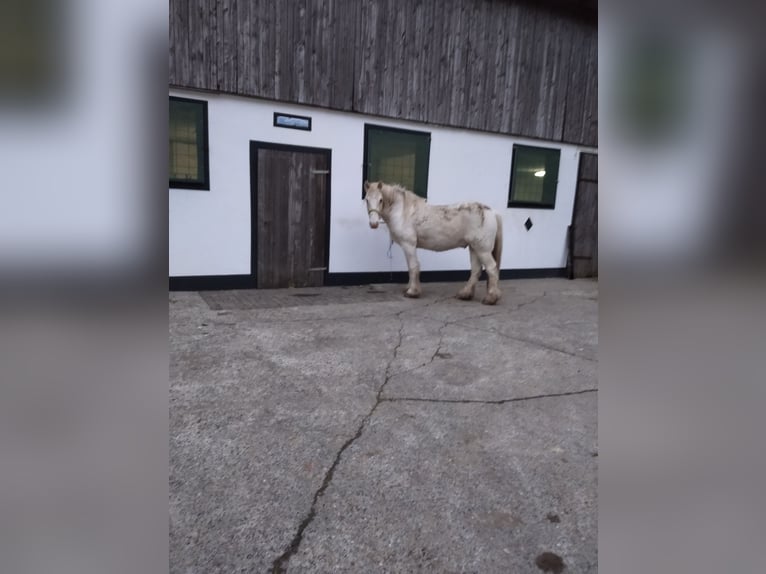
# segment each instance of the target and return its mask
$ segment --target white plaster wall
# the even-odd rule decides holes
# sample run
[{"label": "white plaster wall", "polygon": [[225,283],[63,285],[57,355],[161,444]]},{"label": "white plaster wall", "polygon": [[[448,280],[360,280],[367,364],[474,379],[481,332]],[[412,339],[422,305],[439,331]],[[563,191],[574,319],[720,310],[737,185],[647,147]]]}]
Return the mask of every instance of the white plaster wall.
[{"label": "white plaster wall", "polygon": [[[457,129],[440,127],[239,97],[172,89],[170,95],[208,100],[210,191],[169,189],[169,248],[170,276],[250,274],[250,181],[249,148],[251,140],[332,149],[331,192],[330,272],[404,271],[406,265],[400,249],[395,244],[388,258],[389,242],[386,226],[371,231],[361,196],[364,135],[364,124],[368,123],[431,132],[428,203],[437,204],[476,200],[491,206],[504,215],[504,238],[503,269],[560,268],[566,263],[566,230],[571,221],[579,155],[578,147]],[[562,149],[555,210],[506,208],[513,143],[521,143]],[[441,253],[419,250],[421,270],[469,270],[468,250],[459,249]],[[272,127],[274,111],[312,116],[312,132]],[[523,225],[528,216],[535,223],[528,233]]]}]

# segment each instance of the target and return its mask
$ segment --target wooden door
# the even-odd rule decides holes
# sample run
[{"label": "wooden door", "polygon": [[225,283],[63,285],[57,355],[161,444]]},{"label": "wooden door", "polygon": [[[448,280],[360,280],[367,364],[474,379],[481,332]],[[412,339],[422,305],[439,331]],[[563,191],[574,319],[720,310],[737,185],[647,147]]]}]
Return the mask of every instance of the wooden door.
[{"label": "wooden door", "polygon": [[595,154],[581,153],[580,158],[572,224],[569,231],[569,274],[570,278],[598,276],[598,156]]},{"label": "wooden door", "polygon": [[304,148],[256,146],[251,162],[256,174],[254,178],[256,210],[253,233],[255,258],[253,262],[258,288],[323,286],[328,257],[329,170],[330,166],[329,152],[322,150],[308,151]]}]

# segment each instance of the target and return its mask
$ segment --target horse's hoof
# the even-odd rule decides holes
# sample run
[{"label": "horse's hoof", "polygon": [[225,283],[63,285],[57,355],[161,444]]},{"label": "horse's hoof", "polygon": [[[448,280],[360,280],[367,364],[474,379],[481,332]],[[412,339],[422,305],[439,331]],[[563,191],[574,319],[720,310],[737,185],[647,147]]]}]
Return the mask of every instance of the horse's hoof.
[{"label": "horse's hoof", "polygon": [[469,292],[461,291],[456,294],[456,298],[462,300],[469,300],[473,299],[474,295],[472,292]]},{"label": "horse's hoof", "polygon": [[487,294],[482,301],[482,304],[489,305],[494,305],[499,300],[499,296],[494,294]]},{"label": "horse's hoof", "polygon": [[404,292],[404,296],[410,298],[419,298],[420,296],[420,292],[416,291],[405,290]]}]

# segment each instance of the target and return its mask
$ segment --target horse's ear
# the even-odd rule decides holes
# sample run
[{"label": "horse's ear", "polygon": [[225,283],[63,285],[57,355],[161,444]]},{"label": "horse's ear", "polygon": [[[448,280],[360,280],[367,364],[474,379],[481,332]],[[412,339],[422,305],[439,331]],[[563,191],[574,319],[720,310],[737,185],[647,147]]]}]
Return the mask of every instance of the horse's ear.
[{"label": "horse's ear", "polygon": [[378,189],[381,189],[382,190],[383,185],[381,181],[379,181],[378,184]]}]

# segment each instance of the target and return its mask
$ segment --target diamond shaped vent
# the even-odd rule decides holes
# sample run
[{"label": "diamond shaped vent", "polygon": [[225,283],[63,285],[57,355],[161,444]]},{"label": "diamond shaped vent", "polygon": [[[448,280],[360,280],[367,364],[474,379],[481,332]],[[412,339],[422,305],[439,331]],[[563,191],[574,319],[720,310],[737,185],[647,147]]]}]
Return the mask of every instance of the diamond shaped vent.
[{"label": "diamond shaped vent", "polygon": [[533,223],[530,218],[527,218],[527,219],[524,224],[524,226],[528,232],[532,227],[533,225]]}]

